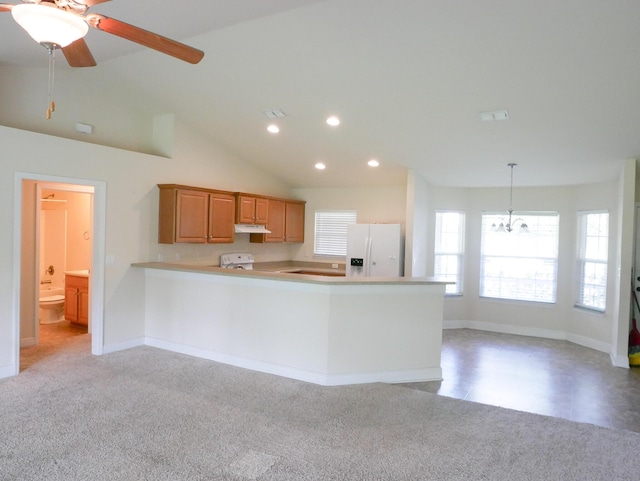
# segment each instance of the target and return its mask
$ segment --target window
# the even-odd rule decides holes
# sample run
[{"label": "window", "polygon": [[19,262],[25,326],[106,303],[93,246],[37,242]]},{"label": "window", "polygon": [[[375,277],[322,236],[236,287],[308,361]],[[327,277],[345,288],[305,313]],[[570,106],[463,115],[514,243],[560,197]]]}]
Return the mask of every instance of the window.
[{"label": "window", "polygon": [[332,211],[315,211],[315,226],[314,255],[323,256],[346,256],[347,246],[347,225],[356,223],[356,211],[348,210],[336,210]]},{"label": "window", "polygon": [[595,211],[578,213],[578,233],[577,260],[578,282],[577,306],[604,312],[606,307],[608,245],[609,213],[600,211]]},{"label": "window", "polygon": [[446,285],[446,294],[461,295],[463,290],[463,268],[464,246],[465,213],[461,212],[446,211],[436,211],[436,218],[434,256],[434,277],[442,278],[455,283]]},{"label": "window", "polygon": [[[503,215],[489,214],[482,214],[481,248],[480,295],[484,297],[552,303],[556,302],[557,281],[559,213],[546,213],[536,212],[519,215],[511,223],[517,228],[511,233],[495,231],[495,225],[506,222]],[[528,232],[520,232],[519,226],[520,222],[528,224]]]}]

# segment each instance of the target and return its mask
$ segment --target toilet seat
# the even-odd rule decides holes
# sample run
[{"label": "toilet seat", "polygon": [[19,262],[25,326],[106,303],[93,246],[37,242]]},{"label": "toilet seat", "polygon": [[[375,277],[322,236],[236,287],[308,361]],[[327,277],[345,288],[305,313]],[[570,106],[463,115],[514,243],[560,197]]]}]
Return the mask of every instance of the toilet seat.
[{"label": "toilet seat", "polygon": [[57,303],[61,301],[64,301],[65,297],[62,295],[54,295],[52,296],[46,296],[39,299],[39,303],[42,304],[52,304]]}]

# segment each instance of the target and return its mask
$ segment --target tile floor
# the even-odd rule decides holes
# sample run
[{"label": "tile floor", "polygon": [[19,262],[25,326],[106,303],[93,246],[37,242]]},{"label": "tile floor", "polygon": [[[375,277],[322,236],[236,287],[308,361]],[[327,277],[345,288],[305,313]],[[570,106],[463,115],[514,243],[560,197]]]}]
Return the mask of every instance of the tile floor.
[{"label": "tile floor", "polygon": [[76,327],[71,325],[67,320],[58,323],[39,325],[40,333],[40,344],[36,346],[31,346],[20,349],[20,370],[21,372],[39,363],[44,362],[57,352],[74,343],[86,343],[87,352],[91,350],[91,340],[86,328]]},{"label": "tile floor", "polygon": [[443,381],[405,384],[404,386],[445,396],[546,415],[613,428],[640,432],[640,368],[627,369],[612,367],[609,355],[568,342],[463,329],[444,330],[442,358]]},{"label": "tile floor", "polygon": [[[626,369],[613,367],[607,354],[576,345],[568,342],[463,329],[444,330],[442,358],[443,381],[437,382],[411,383],[398,385],[445,396],[546,415],[618,429],[640,432],[640,368]],[[83,330],[72,327],[67,323],[41,326],[41,345],[21,349],[21,371],[46,360],[47,356],[71,343],[84,343],[90,351],[90,336]]]}]

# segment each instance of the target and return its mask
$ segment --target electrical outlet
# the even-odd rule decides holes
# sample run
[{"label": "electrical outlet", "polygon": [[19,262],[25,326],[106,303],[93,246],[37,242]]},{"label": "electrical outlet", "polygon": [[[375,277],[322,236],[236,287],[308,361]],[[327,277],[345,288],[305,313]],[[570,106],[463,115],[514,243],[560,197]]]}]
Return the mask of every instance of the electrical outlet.
[{"label": "electrical outlet", "polygon": [[336,263],[334,263],[330,266],[334,269],[338,269],[338,264]]},{"label": "electrical outlet", "polygon": [[115,255],[107,255],[105,259],[105,264],[108,265],[113,265],[115,262]]},{"label": "electrical outlet", "polygon": [[163,262],[164,260],[164,256],[161,252],[160,254],[158,254],[157,258],[158,262]]}]

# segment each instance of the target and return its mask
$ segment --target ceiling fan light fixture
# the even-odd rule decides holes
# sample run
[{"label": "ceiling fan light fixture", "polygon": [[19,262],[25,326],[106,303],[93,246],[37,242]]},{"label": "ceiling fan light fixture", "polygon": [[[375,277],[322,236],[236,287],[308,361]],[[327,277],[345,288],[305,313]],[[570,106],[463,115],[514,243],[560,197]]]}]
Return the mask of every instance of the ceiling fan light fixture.
[{"label": "ceiling fan light fixture", "polygon": [[39,43],[44,45],[53,44],[62,48],[83,37],[88,33],[88,25],[81,16],[60,9],[54,6],[49,6],[45,4],[18,4],[13,7],[11,11],[14,19],[21,27],[25,29],[34,40]]}]

